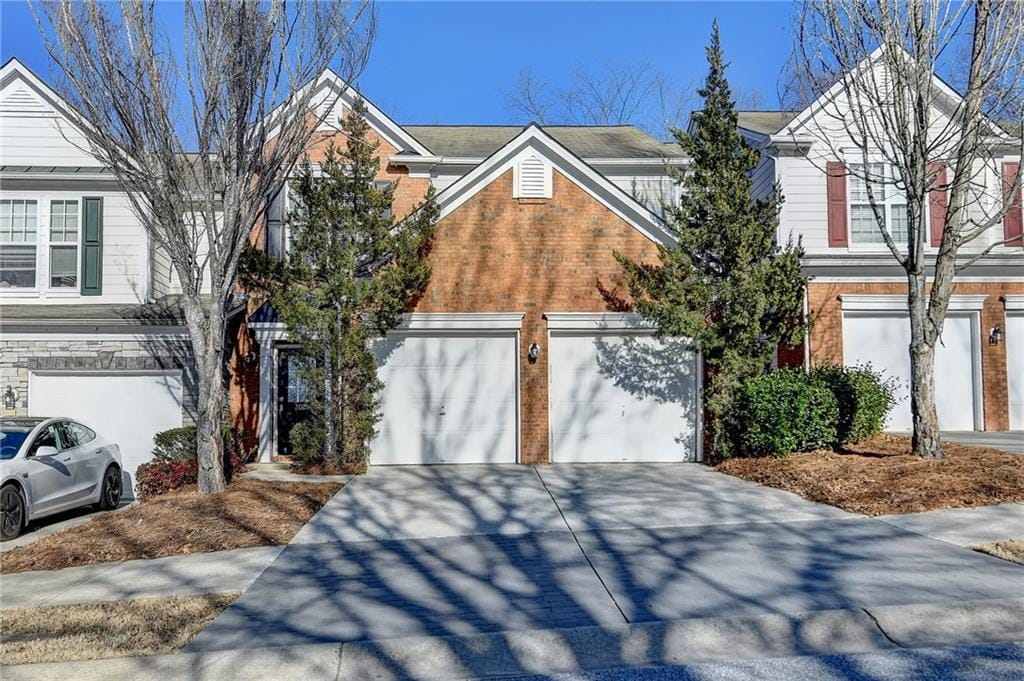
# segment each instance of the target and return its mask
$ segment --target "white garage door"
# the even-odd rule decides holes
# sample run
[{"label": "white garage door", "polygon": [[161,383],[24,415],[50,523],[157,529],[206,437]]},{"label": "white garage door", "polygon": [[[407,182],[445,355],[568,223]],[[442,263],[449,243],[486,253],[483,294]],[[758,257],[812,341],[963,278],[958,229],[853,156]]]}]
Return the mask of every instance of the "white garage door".
[{"label": "white garage door", "polygon": [[1006,329],[1005,333],[1007,360],[1010,426],[1011,430],[1024,430],[1024,311],[1014,311],[1011,315],[1008,311],[1006,318]]},{"label": "white garage door", "polygon": [[515,463],[517,456],[517,347],[515,334],[490,335],[393,333],[373,345],[384,386],[381,398],[381,420],[377,423],[378,434],[371,444],[370,465],[446,463]]},{"label": "white garage door", "polygon": [[[180,372],[164,373],[45,373],[32,373],[29,391],[29,414],[39,416],[64,416],[78,420],[119,445],[124,470],[133,486],[137,467],[151,459],[154,434],[182,425],[182,381]],[[126,484],[126,492],[131,488]]]},{"label": "white garage door", "polygon": [[[844,363],[848,365],[869,364],[898,381],[897,402],[887,419],[886,430],[907,431],[912,429],[909,392],[910,378],[909,346],[910,340],[909,317],[905,314],[844,313],[843,322]],[[976,376],[975,361],[978,351],[972,315],[950,313],[945,321],[941,342],[937,345],[935,363],[936,401],[940,427],[945,430],[963,431],[976,429],[974,403]]]},{"label": "white garage door", "polygon": [[695,460],[698,450],[698,364],[696,355],[680,340],[658,339],[648,334],[576,332],[552,332],[549,348],[549,392],[551,457],[553,462],[650,462]]}]

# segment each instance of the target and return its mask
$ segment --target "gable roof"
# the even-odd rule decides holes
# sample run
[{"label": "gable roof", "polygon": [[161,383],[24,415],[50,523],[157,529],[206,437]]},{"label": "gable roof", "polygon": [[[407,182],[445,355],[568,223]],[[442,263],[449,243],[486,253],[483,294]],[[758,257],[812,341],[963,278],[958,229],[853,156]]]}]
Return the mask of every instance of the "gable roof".
[{"label": "gable roof", "polygon": [[561,173],[629,224],[656,243],[671,244],[676,240],[665,228],[660,218],[649,209],[594,169],[565,145],[535,123],[531,123],[466,174],[438,194],[436,198],[441,219],[451,213],[477,193],[513,167],[518,157],[526,150],[535,151]]},{"label": "gable roof", "polygon": [[[662,142],[630,125],[612,126],[543,126],[544,132],[581,158],[644,158],[657,159],[683,156],[684,152],[677,144]],[[507,125],[405,125],[405,129],[437,155],[460,158],[485,158],[509,142],[523,131],[523,126]]]}]

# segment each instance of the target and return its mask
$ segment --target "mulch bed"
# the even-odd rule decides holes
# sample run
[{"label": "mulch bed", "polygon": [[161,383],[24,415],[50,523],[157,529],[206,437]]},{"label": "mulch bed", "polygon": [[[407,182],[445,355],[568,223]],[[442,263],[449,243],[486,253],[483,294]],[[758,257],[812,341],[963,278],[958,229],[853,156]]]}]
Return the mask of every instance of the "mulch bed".
[{"label": "mulch bed", "polygon": [[223,493],[200,495],[191,486],[153,499],[125,511],[99,515],[90,522],[47,536],[29,545],[4,553],[0,559],[0,571],[5,574],[33,570],[54,570],[74,566],[106,562],[154,558],[258,546],[286,544],[321,506],[342,487],[337,484],[259,481],[241,478],[233,481]]},{"label": "mulch bed", "polygon": [[788,490],[811,500],[836,506],[846,510],[871,516],[925,511],[944,508],[972,507],[1024,500],[1024,456],[996,449],[961,445],[950,442],[943,442],[944,459],[938,460],[924,459],[911,455],[910,438],[901,436],[881,435],[838,452],[829,450],[795,454],[782,459],[768,458],[736,458],[727,460],[715,466],[718,471],[761,484]]}]

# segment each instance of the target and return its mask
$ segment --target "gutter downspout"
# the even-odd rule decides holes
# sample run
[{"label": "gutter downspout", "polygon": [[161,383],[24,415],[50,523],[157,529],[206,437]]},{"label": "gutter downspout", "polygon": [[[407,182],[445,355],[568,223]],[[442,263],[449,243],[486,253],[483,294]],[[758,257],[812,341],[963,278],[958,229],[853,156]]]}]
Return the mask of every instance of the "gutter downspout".
[{"label": "gutter downspout", "polygon": [[[803,365],[805,373],[809,373],[810,369],[810,329],[808,326],[808,330],[805,336],[803,344]],[[805,324],[809,319],[809,304],[808,287],[805,283],[803,294],[803,313]]]}]

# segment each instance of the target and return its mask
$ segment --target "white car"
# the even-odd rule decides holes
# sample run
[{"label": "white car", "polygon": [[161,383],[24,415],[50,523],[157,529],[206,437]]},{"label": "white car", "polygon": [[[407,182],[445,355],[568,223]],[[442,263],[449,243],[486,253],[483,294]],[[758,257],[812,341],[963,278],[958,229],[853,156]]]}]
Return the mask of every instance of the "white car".
[{"label": "white car", "polygon": [[96,434],[93,430],[68,418],[16,418],[0,418],[0,538],[3,542],[17,537],[28,523],[42,517],[82,506],[95,504],[102,510],[117,508],[122,495],[123,480],[119,447]]}]

